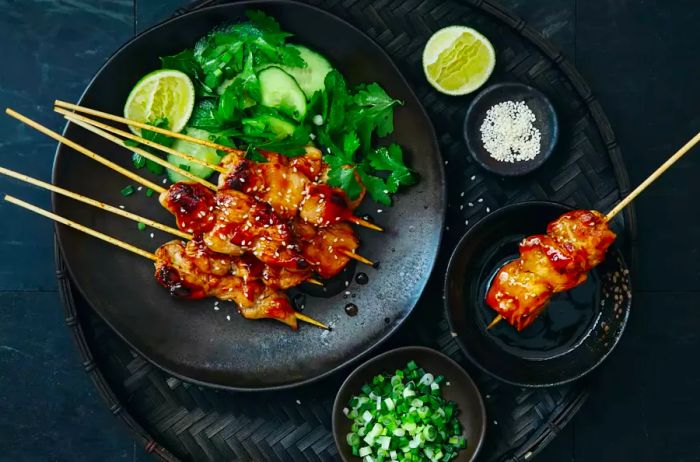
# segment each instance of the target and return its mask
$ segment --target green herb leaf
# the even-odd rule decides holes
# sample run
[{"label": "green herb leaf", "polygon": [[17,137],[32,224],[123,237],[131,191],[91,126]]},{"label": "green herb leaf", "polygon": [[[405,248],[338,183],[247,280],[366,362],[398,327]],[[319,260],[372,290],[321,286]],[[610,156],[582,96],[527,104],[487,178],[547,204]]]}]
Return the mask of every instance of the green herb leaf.
[{"label": "green herb leaf", "polygon": [[335,156],[324,156],[324,160],[328,157],[327,163],[329,164],[330,168],[328,172],[328,184],[332,186],[338,187],[344,190],[348,197],[352,200],[356,199],[362,191],[362,187],[357,180],[355,173],[357,167],[335,163]]},{"label": "green herb leaf", "polygon": [[398,190],[399,186],[406,186],[415,184],[416,180],[416,176],[411,170],[407,168],[403,160],[401,147],[396,144],[391,144],[390,146],[378,148],[370,152],[367,156],[367,160],[372,168],[379,171],[386,171],[390,172],[386,182],[387,189],[390,193],[394,193]]},{"label": "green herb leaf", "polygon": [[146,227],[145,223],[139,222],[137,223],[137,227],[139,231],[143,231]]},{"label": "green herb leaf", "polygon": [[222,128],[222,124],[216,116],[217,110],[217,103],[212,99],[207,98],[198,103],[195,107],[188,123],[189,126],[210,131],[215,131]]},{"label": "green herb leaf", "polygon": [[336,133],[342,131],[346,128],[345,121],[346,106],[350,99],[345,81],[343,77],[338,71],[334,69],[325,76],[325,89],[323,103],[323,124],[327,126],[329,134]]},{"label": "green herb leaf", "polygon": [[363,152],[368,153],[371,147],[372,134],[376,131],[377,135],[381,137],[389,135],[393,132],[393,120],[394,116],[393,107],[401,102],[388,96],[382,87],[375,83],[360,88],[358,92],[353,98],[353,105],[348,111],[348,122],[356,127],[361,141]]},{"label": "green herb leaf", "polygon": [[361,169],[358,171],[361,180],[367,191],[372,199],[379,203],[387,206],[391,206],[391,199],[389,195],[389,191],[385,180],[377,176],[368,173]]},{"label": "green herb leaf", "polygon": [[267,158],[258,151],[258,149],[251,145],[246,149],[245,158],[260,163],[266,163],[268,162]]},{"label": "green herb leaf", "polygon": [[154,190],[153,190],[149,188],[147,188],[145,194],[147,197],[151,197],[154,193]]},{"label": "green herb leaf", "polygon": [[134,166],[136,169],[140,169],[144,167],[146,163],[146,159],[142,156],[139,154],[134,152],[133,154],[132,152],[132,162]]},{"label": "green herb leaf", "polygon": [[125,197],[132,195],[134,192],[135,191],[133,186],[131,185],[127,185],[129,186],[124,187],[120,192],[121,195]]}]

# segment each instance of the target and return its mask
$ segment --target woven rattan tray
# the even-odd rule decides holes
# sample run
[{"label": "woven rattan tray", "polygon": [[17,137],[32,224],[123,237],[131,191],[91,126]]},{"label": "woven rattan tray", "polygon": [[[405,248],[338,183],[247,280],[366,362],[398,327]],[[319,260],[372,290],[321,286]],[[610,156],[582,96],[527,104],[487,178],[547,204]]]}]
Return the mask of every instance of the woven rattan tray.
[{"label": "woven rattan tray", "polygon": [[[441,350],[461,363],[475,378],[485,399],[489,421],[481,461],[527,460],[543,448],[575,414],[587,397],[586,381],[553,388],[525,389],[504,385],[484,375],[464,359],[450,333],[442,309],[441,284],[449,254],[463,232],[485,214],[505,204],[530,199],[548,199],[606,211],[628,189],[628,180],[610,125],[586,83],[563,55],[520,19],[490,1],[426,0],[359,0],[309,1],[351,22],[377,41],[391,56],[413,86],[434,123],[446,167],[449,203],[445,236],[434,275],[412,317],[379,351],[406,344],[422,344]],[[270,393],[234,393],[201,388],[168,376],[129,349],[121,339],[106,326],[74,288],[57,249],[57,274],[67,322],[77,343],[84,366],[113,413],[125,422],[148,451],[165,460],[320,461],[339,459],[331,436],[330,412],[335,393],[347,370],[311,385],[289,391]],[[439,95],[425,83],[420,62],[421,50],[432,31],[454,22],[471,25],[492,39],[498,55],[498,64],[491,82],[518,80],[540,89],[552,100],[560,118],[561,136],[556,153],[538,172],[523,178],[506,180],[484,173],[469,159],[460,130],[469,97],[456,98]],[[633,211],[629,208],[615,226],[626,231],[623,247],[629,251],[635,231]],[[193,8],[220,2],[208,1],[176,11],[179,15]]]}]

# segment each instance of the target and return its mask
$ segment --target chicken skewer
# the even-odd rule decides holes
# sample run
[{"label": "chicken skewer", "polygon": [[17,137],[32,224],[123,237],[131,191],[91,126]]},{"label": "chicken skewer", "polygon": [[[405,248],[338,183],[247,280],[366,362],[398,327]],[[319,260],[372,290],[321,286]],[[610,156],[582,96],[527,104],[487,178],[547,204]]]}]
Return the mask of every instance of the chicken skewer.
[{"label": "chicken skewer", "polygon": [[[33,185],[65,196],[129,219],[168,233],[187,240],[193,240],[193,235],[144,217],[73,192],[0,166],[0,173]],[[302,282],[307,282],[317,285],[323,285],[319,280],[309,277],[310,271],[293,273],[275,268],[262,264],[255,265],[250,259],[232,258],[234,273],[247,272],[249,267],[256,266],[261,279],[268,285],[274,288],[287,289],[298,285]]]},{"label": "chicken skewer", "polygon": [[[7,107],[6,113],[44,134],[74,149],[80,153],[98,162],[136,182],[141,184],[161,194],[167,190],[161,186],[154,183],[124,168],[63,136],[24,116]],[[372,262],[365,258],[352,252],[348,252],[346,256],[355,259],[364,263],[372,264]],[[215,189],[214,185],[206,185],[210,189]]]},{"label": "chicken skewer", "polygon": [[[99,124],[100,127],[110,127],[107,125],[92,121],[89,119],[78,116],[73,116],[65,110],[59,109],[56,111],[64,114],[67,119],[80,126],[109,140],[118,145],[122,145],[122,141],[118,138],[103,131],[95,126],[90,125],[89,123],[94,123]],[[162,165],[169,169],[172,164],[137,147],[132,147],[133,150],[147,158],[154,160],[161,165]],[[207,181],[193,175],[189,172],[176,167],[174,167],[176,171],[183,173],[186,177],[196,179],[197,182],[210,189],[216,190],[215,186]],[[347,257],[355,259],[365,264],[374,265],[374,263],[367,259],[361,256],[356,254],[353,252],[347,252]],[[154,143],[148,142],[155,145],[163,147],[166,152],[171,152],[179,155],[181,153]],[[133,139],[138,137],[116,129],[113,130]],[[337,206],[334,207],[340,211],[336,211],[334,216],[341,217],[341,211],[348,211],[346,209],[342,209]],[[188,159],[192,156],[182,155]],[[164,199],[160,202],[165,206]],[[218,167],[226,171],[227,171],[224,167]],[[348,212],[343,215],[348,217]],[[330,198],[332,193],[328,193]],[[88,123],[84,122],[85,120],[90,122]],[[323,194],[321,191],[321,195],[323,198]],[[331,208],[327,206],[326,209]],[[205,218],[202,216],[198,218]],[[341,197],[339,200],[343,200]]]},{"label": "chicken skewer", "polygon": [[293,310],[285,294],[262,285],[252,288],[246,288],[244,279],[236,276],[227,276],[217,277],[203,272],[190,260],[184,257],[182,252],[178,252],[177,248],[184,249],[186,245],[183,241],[172,241],[159,248],[155,254],[144,250],[100,232],[6,194],[4,200],[26,209],[134,253],[155,262],[156,270],[156,279],[170,290],[173,295],[188,298],[202,298],[206,296],[215,296],[224,300],[231,300],[237,303],[242,315],[249,319],[259,319],[265,317],[274,318],[296,329],[296,321],[300,320],[328,330],[326,325]]},{"label": "chicken skewer", "polygon": [[[97,128],[93,132],[118,144],[123,142],[108,134],[104,130],[141,143],[167,153],[175,155],[225,174],[219,178],[220,187],[240,189],[241,174],[250,174],[241,170],[240,162],[247,166],[254,164],[244,158],[245,153],[240,150],[157,127],[135,122],[125,118],[67,103],[56,101],[55,111],[63,115],[67,119],[87,129],[86,124]],[[212,164],[111,126],[77,114],[72,113],[64,108],[69,108],[152,131],[230,153],[222,162],[229,167]],[[353,215],[351,210],[346,206],[350,203],[342,191],[323,184],[325,190],[314,193],[315,189],[311,189],[306,195],[315,199],[303,208],[309,211],[316,209],[327,211],[324,218],[319,216],[314,218],[316,224],[328,224],[332,221],[346,220],[367,228],[383,232],[381,227]],[[289,168],[278,173],[291,180],[283,182],[295,187],[293,178],[303,182],[301,192],[305,189],[310,180],[318,180],[325,169],[319,150],[312,149],[317,153],[316,168],[303,169],[298,157],[289,160]],[[291,195],[297,201],[289,205],[278,199],[284,197],[290,197],[289,188],[284,187],[272,189],[265,199],[258,196],[264,197],[262,190],[255,196],[259,199],[271,204],[276,212],[283,214],[289,210],[297,210],[301,204],[301,198]],[[333,196],[338,196],[333,207],[322,207],[324,194],[331,198],[326,190],[333,190]],[[287,160],[285,156],[265,152],[266,157],[276,156],[275,162],[276,170],[281,170],[280,160]],[[265,179],[269,180],[274,178],[269,175],[258,175],[258,182]],[[270,168],[259,165],[257,169],[263,173],[269,172]],[[250,186],[245,192],[251,194],[254,186]],[[231,176],[231,170],[238,171],[237,175]],[[355,203],[359,204],[363,195]],[[295,189],[299,190],[298,184]]]},{"label": "chicken skewer", "polygon": [[519,331],[529,326],[546,307],[551,297],[556,293],[568,290],[584,282],[588,271],[602,262],[609,247],[617,237],[608,227],[608,222],[678,160],[700,141],[700,131],[621,201],[606,216],[596,211],[576,210],[563,215],[547,226],[547,235],[530,236],[520,243],[520,258],[507,264],[499,270],[487,294],[486,301],[489,306],[499,313],[487,327],[489,330],[504,318]]}]

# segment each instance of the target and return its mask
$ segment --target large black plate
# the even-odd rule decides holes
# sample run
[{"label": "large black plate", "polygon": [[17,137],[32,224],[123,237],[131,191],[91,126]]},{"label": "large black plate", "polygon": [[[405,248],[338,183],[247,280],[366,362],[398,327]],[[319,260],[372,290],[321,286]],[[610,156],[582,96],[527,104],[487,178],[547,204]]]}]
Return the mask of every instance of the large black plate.
[{"label": "large black plate", "polygon": [[[298,42],[309,45],[329,57],[352,83],[377,81],[405,104],[396,111],[394,140],[405,146],[409,164],[420,174],[420,184],[399,195],[391,209],[366,202],[359,213],[369,212],[388,230],[382,234],[360,230],[361,253],[382,263],[379,270],[367,269],[371,281],[366,286],[351,284],[346,292],[327,298],[307,297],[306,313],[333,326],[332,333],[302,325],[297,333],[274,321],[245,321],[230,304],[221,304],[222,310],[214,311],[214,301],[174,301],[153,279],[151,262],[62,226],[57,227],[58,241],[73,279],[88,301],[116,332],[153,363],[175,375],[207,385],[241,390],[283,388],[316,379],[366,354],[385,339],[407,318],[424,288],[435,261],[444,222],[445,195],[444,176],[433,128],[416,96],[388,56],[369,38],[345,21],[314,7],[283,1],[253,1],[207,8],[170,20],[136,37],[112,56],[94,78],[80,100],[83,105],[119,114],[130,89],[142,75],[159,67],[158,58],[192,46],[198,38],[220,23],[242,19],[245,8],[260,8],[279,19],[284,29],[294,33]],[[171,224],[173,219],[154,199],[139,193],[124,199],[118,192],[130,181],[64,146],[58,146],[54,168],[53,183],[111,204],[124,204],[128,210]],[[54,195],[55,212],[151,251],[171,238],[163,233],[138,232],[134,223]],[[66,136],[129,168],[129,151],[106,143],[77,127],[68,125]],[[349,300],[359,306],[359,315],[349,318],[342,309]]]}]

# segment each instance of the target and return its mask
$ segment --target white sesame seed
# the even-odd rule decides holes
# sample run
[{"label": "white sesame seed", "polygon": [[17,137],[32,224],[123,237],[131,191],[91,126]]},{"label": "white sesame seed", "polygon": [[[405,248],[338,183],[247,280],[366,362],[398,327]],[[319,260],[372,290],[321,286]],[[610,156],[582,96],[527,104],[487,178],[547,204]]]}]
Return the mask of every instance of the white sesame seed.
[{"label": "white sesame seed", "polygon": [[476,178],[475,174],[474,176],[473,174],[470,178],[471,181],[474,181]]},{"label": "white sesame seed", "polygon": [[226,315],[227,322],[228,321],[232,320],[231,319],[231,316],[230,315]]}]

